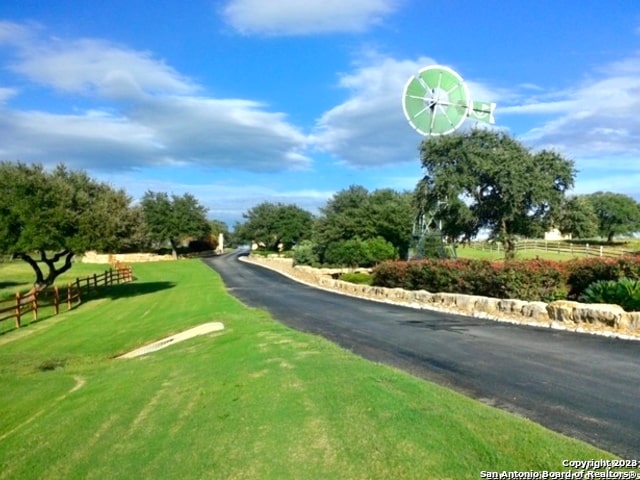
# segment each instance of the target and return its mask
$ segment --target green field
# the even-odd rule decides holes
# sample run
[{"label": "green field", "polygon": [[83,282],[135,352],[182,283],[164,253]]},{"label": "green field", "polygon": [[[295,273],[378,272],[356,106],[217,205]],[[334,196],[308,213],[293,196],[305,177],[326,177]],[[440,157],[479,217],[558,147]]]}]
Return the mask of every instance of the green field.
[{"label": "green field", "polygon": [[[319,337],[296,332],[275,321],[264,311],[248,308],[226,293],[218,275],[197,260],[134,265],[137,282],[110,287],[100,296],[64,314],[0,336],[0,479],[118,479],[123,478],[246,479],[453,479],[478,478],[482,470],[562,470],[563,459],[615,458],[583,443],[556,434],[533,423],[393,369],[366,361]],[[208,321],[223,321],[226,330],[175,344],[141,357],[125,360],[114,357],[149,342]]]},{"label": "green field", "polygon": [[[15,260],[10,262],[0,263],[0,300],[14,296],[17,291],[24,292],[30,289],[35,280],[35,273],[23,260]],[[97,273],[101,273],[110,268],[109,264],[94,264],[74,263],[71,269],[59,276],[56,280],[56,284],[61,285],[65,285],[79,277],[82,278]]]},{"label": "green field", "polygon": [[[584,255],[550,251],[532,249],[532,250],[517,251],[516,255],[516,259],[524,260],[531,259],[538,259],[562,261],[566,261],[575,258],[583,258]],[[460,258],[479,259],[493,261],[499,261],[504,260],[504,251],[492,250],[483,250],[475,248],[465,247],[458,247],[456,250],[457,257]]]}]

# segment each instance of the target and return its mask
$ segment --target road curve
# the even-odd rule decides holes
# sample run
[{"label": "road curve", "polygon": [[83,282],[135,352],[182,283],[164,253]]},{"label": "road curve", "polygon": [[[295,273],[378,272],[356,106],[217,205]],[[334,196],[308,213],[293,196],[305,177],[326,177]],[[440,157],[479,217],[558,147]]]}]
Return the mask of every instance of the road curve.
[{"label": "road curve", "polygon": [[582,440],[626,458],[640,458],[640,342],[502,323],[459,315],[414,309],[349,297],[308,287],[267,269],[238,261],[238,253],[203,260],[220,274],[229,292],[247,305],[266,309],[279,321],[296,329],[321,335],[368,359],[386,363],[458,391],[487,403],[533,420],[551,429]]}]

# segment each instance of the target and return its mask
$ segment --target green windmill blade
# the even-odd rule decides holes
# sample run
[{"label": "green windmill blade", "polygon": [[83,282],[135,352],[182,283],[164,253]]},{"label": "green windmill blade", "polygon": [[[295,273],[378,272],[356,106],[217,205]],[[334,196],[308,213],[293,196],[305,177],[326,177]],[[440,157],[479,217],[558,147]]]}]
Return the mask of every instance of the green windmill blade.
[{"label": "green windmill blade", "polygon": [[466,118],[491,123],[495,123],[493,114],[496,107],[496,103],[471,101],[467,87],[462,78],[454,71],[448,67],[437,65],[433,65],[420,69],[417,75],[411,77],[406,83],[403,93],[403,109],[405,116],[412,127],[421,134],[427,136],[447,135],[460,127]]},{"label": "green windmill blade", "polygon": [[468,90],[461,77],[448,67],[436,65],[422,68],[416,76],[410,78],[405,86],[403,94],[403,108],[405,116],[413,128],[421,134],[434,136],[447,134],[452,132],[460,126],[468,115],[471,107]]}]

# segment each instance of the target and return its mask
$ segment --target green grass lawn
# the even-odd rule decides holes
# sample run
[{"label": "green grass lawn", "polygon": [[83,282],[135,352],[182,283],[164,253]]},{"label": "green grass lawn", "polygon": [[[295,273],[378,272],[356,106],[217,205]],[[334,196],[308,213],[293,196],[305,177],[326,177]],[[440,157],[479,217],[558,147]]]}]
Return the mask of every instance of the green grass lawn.
[{"label": "green grass lawn", "polygon": [[[516,259],[524,260],[537,258],[547,260],[566,261],[575,258],[582,258],[586,255],[578,253],[572,254],[568,253],[542,250],[521,250],[516,253]],[[483,250],[472,248],[459,246],[456,250],[458,258],[479,259],[493,261],[499,261],[504,260],[504,250]]]},{"label": "green grass lawn", "polygon": [[[10,262],[0,263],[0,300],[14,296],[17,291],[24,292],[29,290],[32,286],[35,280],[35,274],[32,268],[22,260],[15,260]],[[87,264],[74,262],[72,268],[59,276],[56,280],[56,284],[61,285],[65,285],[79,277],[81,278],[97,273],[101,273],[110,268],[109,264]],[[42,272],[46,274],[46,270]]]},{"label": "green grass lawn", "polygon": [[[110,287],[100,296],[67,313],[0,336],[0,479],[118,479],[123,478],[246,479],[453,479],[478,478],[482,470],[562,470],[562,459],[615,458],[609,454],[552,432],[526,420],[482,404],[389,367],[369,362],[319,337],[297,332],[275,321],[265,311],[248,308],[226,293],[218,275],[197,260],[134,265],[137,282]],[[113,359],[118,355],[165,336],[208,321],[223,321],[226,330],[191,339],[135,359]]]}]

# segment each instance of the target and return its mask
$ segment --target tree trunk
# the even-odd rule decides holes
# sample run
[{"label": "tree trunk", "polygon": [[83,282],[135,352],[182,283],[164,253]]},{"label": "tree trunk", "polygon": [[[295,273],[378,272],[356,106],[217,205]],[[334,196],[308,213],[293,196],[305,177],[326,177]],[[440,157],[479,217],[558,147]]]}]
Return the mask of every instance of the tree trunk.
[{"label": "tree trunk", "polygon": [[507,225],[504,219],[501,224],[501,235],[504,246],[505,252],[505,260],[511,260],[515,259],[515,243],[510,235],[507,230]]},{"label": "tree trunk", "polygon": [[[58,276],[71,268],[71,262],[74,252],[66,249],[55,254],[52,258],[48,258],[44,249],[40,251],[40,258],[37,262],[31,255],[21,252],[14,255],[15,258],[20,258],[29,264],[34,271],[36,278],[32,288],[29,293],[40,292],[53,284]],[[43,273],[38,261],[43,263],[48,266],[48,271],[46,277]],[[55,264],[64,257],[64,264],[57,268]]]},{"label": "tree trunk", "polygon": [[174,260],[176,260],[178,259],[177,246],[176,242],[174,239],[170,239],[170,243],[172,251],[172,256]]}]

